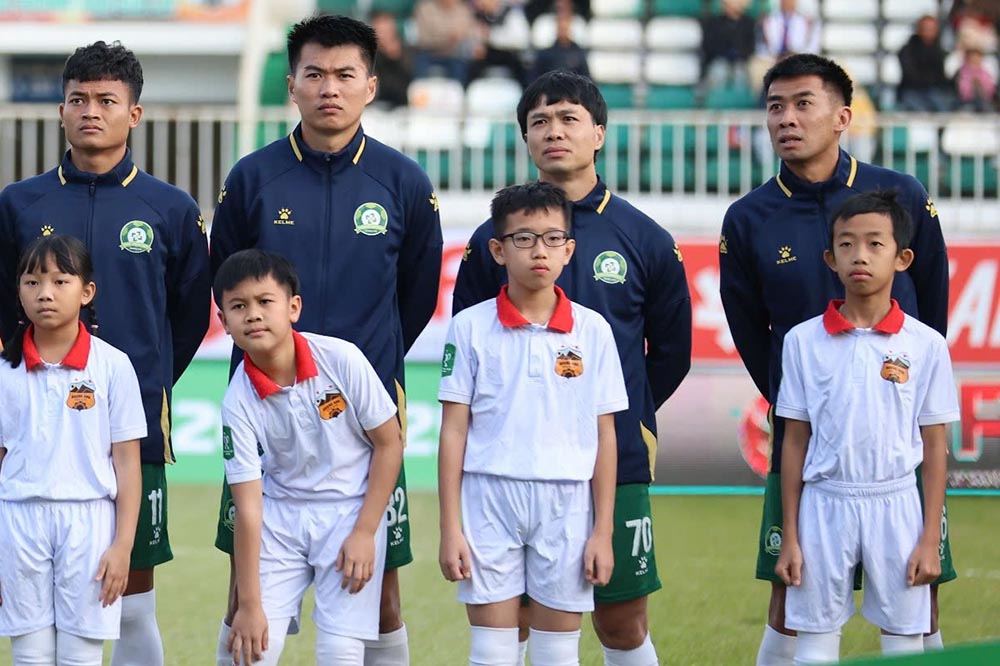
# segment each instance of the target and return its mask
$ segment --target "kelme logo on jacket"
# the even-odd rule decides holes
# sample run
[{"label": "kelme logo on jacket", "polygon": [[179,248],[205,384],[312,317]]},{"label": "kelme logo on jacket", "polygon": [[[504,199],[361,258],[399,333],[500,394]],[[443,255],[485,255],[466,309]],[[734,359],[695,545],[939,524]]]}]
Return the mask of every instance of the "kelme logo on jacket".
[{"label": "kelme logo on jacket", "polygon": [[384,207],[377,203],[371,202],[363,204],[356,209],[354,216],[355,233],[359,233],[369,236],[373,236],[387,233],[388,220],[388,216]]},{"label": "kelme logo on jacket", "polygon": [[153,230],[146,222],[139,220],[134,220],[125,224],[120,231],[120,249],[125,250],[131,253],[139,254],[144,252],[149,253],[151,249],[154,238]]}]

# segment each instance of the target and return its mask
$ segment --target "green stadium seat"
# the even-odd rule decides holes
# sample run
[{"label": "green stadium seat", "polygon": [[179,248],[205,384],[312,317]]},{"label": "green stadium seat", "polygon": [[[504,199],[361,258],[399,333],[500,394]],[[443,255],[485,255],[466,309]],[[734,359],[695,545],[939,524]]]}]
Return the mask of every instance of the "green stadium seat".
[{"label": "green stadium seat", "polygon": [[260,104],[267,106],[281,106],[287,104],[289,99],[287,82],[288,68],[287,56],[282,52],[273,52],[268,54],[263,68],[260,95]]},{"label": "green stadium seat", "polygon": [[705,109],[753,109],[759,107],[759,97],[747,87],[735,87],[719,87],[710,89],[705,100]]},{"label": "green stadium seat", "polygon": [[705,11],[705,0],[653,0],[651,5],[652,15],[670,15],[699,16]]},{"label": "green stadium seat", "polygon": [[646,107],[650,109],[689,109],[695,107],[695,92],[693,86],[650,85],[646,99]]},{"label": "green stadium seat", "polygon": [[633,87],[629,84],[599,84],[600,91],[604,97],[608,107],[612,109],[629,109],[634,107],[633,94]]},{"label": "green stadium seat", "polygon": [[373,0],[371,4],[371,11],[385,11],[402,18],[408,17],[412,15],[416,0]]},{"label": "green stadium seat", "polygon": [[316,5],[317,12],[326,14],[354,15],[357,9],[357,0],[317,0]]}]

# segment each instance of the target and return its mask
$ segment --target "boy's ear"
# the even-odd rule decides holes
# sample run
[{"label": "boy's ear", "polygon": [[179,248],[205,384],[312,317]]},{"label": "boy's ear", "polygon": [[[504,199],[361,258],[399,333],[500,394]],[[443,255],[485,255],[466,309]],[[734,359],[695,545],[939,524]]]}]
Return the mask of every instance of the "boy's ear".
[{"label": "boy's ear", "polygon": [[907,248],[897,254],[896,259],[896,264],[895,268],[896,272],[902,272],[908,270],[914,259],[914,254],[913,249]]},{"label": "boy's ear", "polygon": [[835,272],[837,271],[837,267],[835,255],[830,249],[825,249],[823,255],[824,259],[826,263],[831,270]]},{"label": "boy's ear", "polygon": [[222,309],[218,309],[216,314],[226,333],[230,335],[230,331],[226,319],[225,315]]},{"label": "boy's ear", "polygon": [[572,238],[567,241],[566,246],[566,254],[565,259],[563,265],[567,265],[572,257],[575,251],[575,239]]},{"label": "boy's ear", "polygon": [[290,297],[289,306],[289,315],[291,323],[296,323],[299,319],[301,314],[302,302],[301,295],[295,295]]},{"label": "boy's ear", "polygon": [[492,256],[496,263],[502,266],[505,265],[504,249],[502,241],[492,237],[489,241],[489,249]]}]

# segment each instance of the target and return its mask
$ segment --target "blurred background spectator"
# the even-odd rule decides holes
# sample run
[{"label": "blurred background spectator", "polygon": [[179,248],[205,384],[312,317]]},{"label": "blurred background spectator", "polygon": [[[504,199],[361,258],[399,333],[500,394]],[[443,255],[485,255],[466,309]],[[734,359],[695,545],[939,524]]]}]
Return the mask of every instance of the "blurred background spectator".
[{"label": "blurred background spectator", "polygon": [[389,12],[379,11],[371,16],[370,22],[376,33],[378,44],[375,72],[378,78],[378,90],[376,100],[389,108],[407,105],[407,89],[413,78],[413,59],[410,47],[404,44],[400,36],[395,16]]},{"label": "blurred background spectator", "polygon": [[755,21],[745,13],[750,0],[722,0],[720,13],[714,13],[702,18],[702,36],[699,89],[699,97],[703,98],[708,89],[721,86],[748,87],[748,61],[755,49]]},{"label": "blurred background spectator", "polygon": [[[524,11],[529,22],[533,23],[536,18],[542,14],[556,12],[559,0],[526,0],[524,7]],[[590,21],[592,16],[590,4],[590,0],[574,0],[574,9],[575,13]]]},{"label": "blurred background spectator", "polygon": [[993,76],[986,68],[982,51],[970,48],[965,51],[963,62],[956,76],[956,89],[960,108],[964,110],[985,113],[994,111],[997,85]]},{"label": "blurred background spectator", "polygon": [[574,3],[570,0],[558,0],[555,4],[557,38],[553,45],[537,52],[532,73],[532,79],[546,72],[558,69],[566,69],[585,76],[590,76],[587,60],[587,51],[572,40],[571,35],[574,12]]},{"label": "blurred background spectator", "polygon": [[414,21],[416,33],[416,51],[414,57],[415,77],[422,78],[437,74],[463,82],[467,79],[469,62],[481,44],[482,32],[471,7],[463,0],[420,0],[414,11]]},{"label": "blurred background spectator", "polygon": [[897,91],[898,106],[900,110],[923,112],[945,112],[953,107],[952,85],[945,73],[945,62],[947,55],[941,44],[938,20],[930,15],[924,15],[917,22],[914,33],[898,53],[901,69],[901,79]]},{"label": "blurred background spectator", "polygon": [[801,52],[820,53],[820,44],[821,26],[818,20],[799,11],[797,0],[780,0],[779,10],[765,14],[760,20],[758,27],[756,54],[750,62],[749,69],[751,81],[756,88],[760,86],[764,73],[779,59],[789,54]]},{"label": "blurred background spectator", "polygon": [[506,76],[525,86],[526,71],[519,50],[515,47],[518,41],[526,44],[528,37],[528,26],[520,7],[503,0],[472,0],[479,38],[472,52],[466,83],[485,76]]},{"label": "blurred background spectator", "polygon": [[956,37],[956,50],[974,49],[986,53],[996,53],[998,44],[997,31],[997,23],[1000,18],[1000,0],[954,0],[949,13],[949,18]]}]

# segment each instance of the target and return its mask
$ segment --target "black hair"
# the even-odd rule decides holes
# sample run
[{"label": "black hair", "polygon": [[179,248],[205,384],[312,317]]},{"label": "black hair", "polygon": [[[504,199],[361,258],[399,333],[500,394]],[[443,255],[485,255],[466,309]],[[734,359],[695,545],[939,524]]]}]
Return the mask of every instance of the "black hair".
[{"label": "black hair", "polygon": [[810,76],[817,76],[823,81],[824,85],[832,88],[843,100],[845,106],[850,106],[852,102],[853,90],[853,84],[849,76],[843,68],[832,60],[815,54],[807,53],[797,53],[780,60],[767,71],[763,79],[763,88],[765,95],[773,82],[777,80]]},{"label": "black hair", "polygon": [[831,218],[829,239],[829,249],[833,252],[834,244],[834,231],[837,221],[846,221],[856,216],[871,213],[888,215],[892,223],[893,236],[897,246],[897,254],[910,247],[913,234],[913,224],[911,216],[898,200],[898,192],[894,190],[875,190],[854,195],[845,200],[835,212]]},{"label": "black hair", "polygon": [[365,23],[343,15],[326,15],[320,14],[306,18],[293,26],[287,36],[287,50],[290,74],[294,76],[298,65],[303,47],[309,43],[315,43],[325,48],[330,48],[348,45],[354,45],[358,47],[370,75],[374,72],[377,44],[376,36],[373,28]]},{"label": "black hair", "polygon": [[[76,237],[54,234],[40,237],[31,243],[19,259],[16,271],[16,279],[19,286],[21,276],[30,272],[47,272],[47,263],[51,258],[59,272],[79,277],[85,285],[93,280],[93,264],[90,254],[84,244]],[[19,366],[23,358],[24,338],[30,323],[25,315],[23,307],[18,297],[17,303],[18,323],[14,333],[5,343],[0,355],[15,368]],[[89,312],[91,332],[95,335],[98,328],[96,310],[93,299],[83,308]]]},{"label": "black hair", "polygon": [[300,295],[300,281],[292,264],[282,255],[257,249],[249,249],[237,252],[227,258],[218,269],[213,283],[213,295],[217,306],[221,309],[224,292],[233,289],[242,282],[249,279],[260,280],[271,277],[280,285],[286,288],[290,296]]},{"label": "black hair", "polygon": [[64,95],[69,81],[74,80],[79,82],[102,81],[120,81],[127,84],[131,93],[131,104],[138,103],[143,87],[143,77],[142,68],[134,53],[115,40],[110,45],[103,41],[98,41],[92,44],[78,48],[66,61],[62,75],[62,83]]},{"label": "black hair", "polygon": [[544,101],[547,106],[563,101],[583,106],[591,115],[595,124],[601,126],[607,126],[608,110],[605,99],[596,85],[590,78],[564,69],[544,73],[534,80],[524,91],[517,106],[517,118],[523,138],[527,136],[527,114]]},{"label": "black hair", "polygon": [[553,185],[539,181],[522,185],[513,185],[498,191],[491,202],[491,215],[495,239],[499,239],[505,232],[508,218],[511,214],[523,211],[530,213],[545,210],[561,211],[566,223],[566,232],[571,235],[572,202],[568,200],[563,190]]}]

